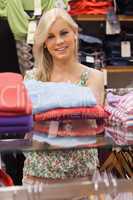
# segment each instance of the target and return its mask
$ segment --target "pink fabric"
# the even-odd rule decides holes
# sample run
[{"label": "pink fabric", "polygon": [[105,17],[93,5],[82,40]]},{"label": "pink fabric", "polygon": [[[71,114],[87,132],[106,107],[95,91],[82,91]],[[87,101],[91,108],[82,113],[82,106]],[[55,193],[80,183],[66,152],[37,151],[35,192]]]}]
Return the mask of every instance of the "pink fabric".
[{"label": "pink fabric", "polygon": [[32,113],[32,107],[30,99],[27,93],[27,91],[23,83],[23,78],[20,74],[14,73],[0,73],[0,113],[2,117],[2,113],[6,113],[3,115],[9,115],[13,113],[30,114]]},{"label": "pink fabric", "polygon": [[125,113],[129,114],[133,114],[133,92],[129,92],[131,93],[128,93],[122,97],[121,98],[118,104],[118,107],[124,110]]}]

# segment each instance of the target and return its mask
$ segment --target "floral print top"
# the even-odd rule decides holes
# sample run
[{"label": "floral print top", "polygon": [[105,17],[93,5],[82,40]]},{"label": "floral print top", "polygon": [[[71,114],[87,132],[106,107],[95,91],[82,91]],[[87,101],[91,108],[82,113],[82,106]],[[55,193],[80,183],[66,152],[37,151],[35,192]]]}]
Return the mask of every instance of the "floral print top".
[{"label": "floral print top", "polygon": [[[98,154],[97,149],[92,148],[94,149],[71,149],[64,150],[66,149],[60,150],[45,150],[42,152],[35,152],[37,151],[25,153],[26,159],[24,164],[23,173],[24,176],[33,176],[50,179],[57,179],[74,178],[83,177],[92,175],[92,173],[95,169],[98,164]],[[35,79],[36,69],[35,69],[28,71],[28,72],[25,77],[25,79]],[[85,86],[88,75],[88,73],[84,72],[81,76],[79,84]]]}]

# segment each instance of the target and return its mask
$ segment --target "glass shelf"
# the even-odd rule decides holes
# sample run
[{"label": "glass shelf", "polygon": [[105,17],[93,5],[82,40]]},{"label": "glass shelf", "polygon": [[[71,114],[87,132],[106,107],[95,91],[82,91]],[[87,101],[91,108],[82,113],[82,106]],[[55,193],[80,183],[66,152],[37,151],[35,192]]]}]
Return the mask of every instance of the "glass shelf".
[{"label": "glass shelf", "polygon": [[[0,142],[0,149],[1,153],[3,151],[33,151],[56,150],[61,150],[59,149],[65,150],[74,149],[98,148],[115,148],[119,147],[125,149],[129,148],[129,145],[132,149],[133,145],[133,139],[131,138],[128,140],[122,136],[121,136],[114,132],[113,134],[110,134],[105,127],[105,131],[102,133],[96,136],[92,136],[92,138],[96,139],[94,143],[88,144],[72,147],[63,147],[47,144],[49,143],[43,142],[41,143],[37,141],[30,139],[1,139]],[[132,133],[133,135],[133,132],[129,132]]]}]

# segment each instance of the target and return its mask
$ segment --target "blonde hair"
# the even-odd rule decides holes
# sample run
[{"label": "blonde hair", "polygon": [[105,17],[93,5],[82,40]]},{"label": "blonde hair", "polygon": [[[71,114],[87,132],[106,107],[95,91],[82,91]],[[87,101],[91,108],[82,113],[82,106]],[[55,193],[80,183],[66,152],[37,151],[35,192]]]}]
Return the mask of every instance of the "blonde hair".
[{"label": "blonde hair", "polygon": [[[44,13],[41,18],[37,27],[37,29],[35,35],[35,41],[34,45],[33,50],[35,61],[35,67],[37,67],[37,71],[36,78],[39,80],[45,81],[49,81],[50,80],[50,76],[52,71],[53,65],[52,57],[48,51],[47,48],[45,48],[44,44],[48,34],[48,32],[53,23],[57,20],[56,19],[60,17],[61,18],[70,25],[73,30],[77,32],[78,32],[78,26],[77,24],[72,18],[64,9],[58,8],[54,8]],[[77,58],[78,46],[78,41],[76,41],[75,48],[75,55]]]}]

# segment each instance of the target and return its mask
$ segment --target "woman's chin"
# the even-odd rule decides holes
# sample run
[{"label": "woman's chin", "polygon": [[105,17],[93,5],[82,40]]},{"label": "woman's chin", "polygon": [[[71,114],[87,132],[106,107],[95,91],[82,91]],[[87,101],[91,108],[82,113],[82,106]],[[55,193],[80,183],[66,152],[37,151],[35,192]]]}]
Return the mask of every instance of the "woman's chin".
[{"label": "woman's chin", "polygon": [[56,59],[62,61],[64,60],[67,61],[70,59],[70,56],[66,55],[62,55],[64,54],[56,56]]}]

